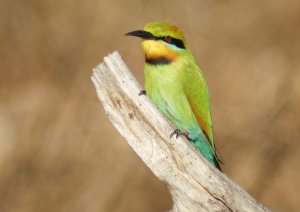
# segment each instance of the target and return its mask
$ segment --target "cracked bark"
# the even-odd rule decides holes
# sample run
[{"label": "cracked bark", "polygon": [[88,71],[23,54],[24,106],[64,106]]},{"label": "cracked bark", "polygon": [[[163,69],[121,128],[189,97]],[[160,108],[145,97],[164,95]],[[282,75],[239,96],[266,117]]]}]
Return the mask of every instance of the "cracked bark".
[{"label": "cracked bark", "polygon": [[139,95],[143,89],[136,80],[123,61],[118,53],[116,52],[104,58],[104,62],[94,68],[92,78],[98,97],[104,108],[109,119],[128,143],[158,178],[167,184],[173,199],[173,212],[182,211],[270,211],[257,201],[238,185],[228,178],[227,176],[208,164],[208,163],[196,149],[184,137],[174,138],[168,136],[175,130],[171,125],[151,102],[146,95]]}]

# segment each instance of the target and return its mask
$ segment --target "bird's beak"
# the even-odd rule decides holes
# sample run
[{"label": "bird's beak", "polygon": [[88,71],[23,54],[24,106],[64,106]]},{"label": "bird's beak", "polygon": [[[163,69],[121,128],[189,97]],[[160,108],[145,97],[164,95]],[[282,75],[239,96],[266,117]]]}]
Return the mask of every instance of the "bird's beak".
[{"label": "bird's beak", "polygon": [[137,30],[135,31],[129,32],[124,35],[129,36],[134,36],[139,37],[145,39],[155,39],[155,37],[149,32],[142,30]]}]

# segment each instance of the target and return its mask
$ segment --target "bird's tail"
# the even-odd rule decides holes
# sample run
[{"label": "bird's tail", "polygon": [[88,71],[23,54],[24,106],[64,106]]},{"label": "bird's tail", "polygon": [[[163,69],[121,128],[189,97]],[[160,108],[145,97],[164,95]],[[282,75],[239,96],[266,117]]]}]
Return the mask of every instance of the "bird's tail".
[{"label": "bird's tail", "polygon": [[222,163],[222,162],[217,155],[217,153],[213,151],[210,145],[205,138],[201,137],[203,138],[197,138],[196,140],[192,140],[192,141],[195,146],[209,162],[213,165],[218,169],[221,171],[220,163]]},{"label": "bird's tail", "polygon": [[219,161],[215,156],[214,159],[214,164],[216,168],[218,168],[222,173],[222,170],[220,166]]}]

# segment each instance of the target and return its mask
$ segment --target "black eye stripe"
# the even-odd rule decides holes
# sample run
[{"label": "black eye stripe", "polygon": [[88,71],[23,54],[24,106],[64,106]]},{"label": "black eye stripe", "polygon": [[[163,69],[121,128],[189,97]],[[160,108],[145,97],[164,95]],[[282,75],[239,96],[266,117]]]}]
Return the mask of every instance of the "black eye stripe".
[{"label": "black eye stripe", "polygon": [[161,40],[167,43],[174,45],[179,48],[184,49],[185,49],[185,47],[183,41],[179,39],[169,36],[163,36],[157,37],[159,36],[154,36],[153,34],[149,32],[143,31],[142,32],[138,30],[139,31],[135,31],[125,34],[128,35],[132,35],[140,37],[144,39],[151,40]]},{"label": "black eye stripe", "polygon": [[185,47],[183,41],[179,39],[171,37],[170,36],[168,40],[170,41],[166,41],[165,37],[157,37],[157,39],[161,40],[170,44],[174,45],[179,48],[184,49],[185,49]]}]

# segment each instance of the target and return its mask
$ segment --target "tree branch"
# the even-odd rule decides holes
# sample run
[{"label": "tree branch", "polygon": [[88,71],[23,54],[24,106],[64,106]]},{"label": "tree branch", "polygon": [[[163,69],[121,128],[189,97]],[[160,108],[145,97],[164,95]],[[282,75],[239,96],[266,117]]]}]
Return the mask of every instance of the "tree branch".
[{"label": "tree branch", "polygon": [[173,127],[153,104],[146,95],[140,96],[138,95],[142,88],[129,70],[117,52],[115,52],[104,58],[104,62],[99,65],[93,70],[93,74],[91,78],[95,86],[97,94],[110,120],[117,129],[125,138],[129,144],[158,178],[167,184],[171,193],[173,200],[173,212],[183,211],[270,211],[250,196],[247,192],[209,164],[199,152],[194,148],[192,144],[185,139],[181,137],[177,139],[173,138],[169,138],[170,133],[174,131]]}]

